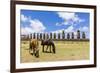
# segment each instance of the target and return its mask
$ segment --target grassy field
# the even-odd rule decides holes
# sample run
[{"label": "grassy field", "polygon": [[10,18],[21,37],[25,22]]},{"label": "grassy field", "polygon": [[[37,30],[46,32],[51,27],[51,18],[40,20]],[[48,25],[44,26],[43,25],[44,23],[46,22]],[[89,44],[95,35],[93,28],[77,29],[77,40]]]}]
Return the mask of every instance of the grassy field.
[{"label": "grassy field", "polygon": [[[60,61],[75,60],[84,60],[89,59],[89,41],[54,41],[56,48],[56,54],[50,53],[43,53],[42,51],[42,47],[43,46],[39,45],[39,52],[40,56],[41,57],[37,58],[33,55],[33,57],[30,53],[29,55],[29,48],[28,50],[29,46],[29,41],[21,41],[21,50],[20,48],[21,52],[20,51],[21,55],[21,59],[20,57],[21,63],[25,63],[30,62],[28,63],[33,62],[40,62],[55,61]],[[39,43],[40,45],[40,42]]]}]

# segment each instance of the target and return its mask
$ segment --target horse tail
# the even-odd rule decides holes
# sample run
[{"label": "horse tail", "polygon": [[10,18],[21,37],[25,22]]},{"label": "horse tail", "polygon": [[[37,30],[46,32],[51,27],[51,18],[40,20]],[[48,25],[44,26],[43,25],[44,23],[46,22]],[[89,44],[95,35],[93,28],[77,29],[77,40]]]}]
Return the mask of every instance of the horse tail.
[{"label": "horse tail", "polygon": [[32,44],[30,39],[29,42],[29,50],[32,49]]},{"label": "horse tail", "polygon": [[37,47],[39,47],[39,43],[37,39]]},{"label": "horse tail", "polygon": [[36,58],[39,58],[39,43],[37,39],[36,42],[36,53],[35,54]]},{"label": "horse tail", "polygon": [[32,56],[34,54],[31,52],[32,48],[32,43],[30,38],[29,43],[29,52]]},{"label": "horse tail", "polygon": [[55,46],[55,45],[56,44],[52,43],[53,51],[53,53],[56,53],[55,49],[56,51]]}]

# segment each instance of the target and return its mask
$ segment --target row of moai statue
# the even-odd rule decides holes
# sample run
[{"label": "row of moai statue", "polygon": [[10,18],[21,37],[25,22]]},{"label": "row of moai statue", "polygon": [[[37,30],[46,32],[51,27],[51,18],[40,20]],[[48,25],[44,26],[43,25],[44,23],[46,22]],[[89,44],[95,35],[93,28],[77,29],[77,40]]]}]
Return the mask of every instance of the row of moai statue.
[{"label": "row of moai statue", "polygon": [[33,33],[26,36],[27,39],[30,39],[28,38],[33,39],[59,39],[57,40],[62,39],[86,39],[86,35],[85,32],[81,32],[78,30],[77,29],[77,34],[75,36],[74,32],[69,33],[65,33],[65,31],[62,31],[62,33]]}]

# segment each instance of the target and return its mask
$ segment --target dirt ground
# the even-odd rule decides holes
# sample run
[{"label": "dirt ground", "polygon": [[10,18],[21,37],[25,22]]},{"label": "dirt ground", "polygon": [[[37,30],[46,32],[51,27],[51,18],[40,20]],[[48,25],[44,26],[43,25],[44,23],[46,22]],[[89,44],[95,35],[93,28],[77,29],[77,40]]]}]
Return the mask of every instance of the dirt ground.
[{"label": "dirt ground", "polygon": [[41,57],[37,58],[33,55],[32,56],[29,52],[29,41],[21,41],[21,49],[20,47],[21,53],[20,51],[21,55],[21,58],[20,56],[21,63],[26,63],[37,62],[41,62],[56,61],[60,61],[75,60],[84,60],[89,59],[89,49],[90,51],[89,46],[89,41],[79,41],[81,42],[77,41],[54,41],[56,48],[56,54],[50,53],[43,53],[42,50],[42,46],[40,44],[40,40],[39,43],[39,52],[40,56]]}]

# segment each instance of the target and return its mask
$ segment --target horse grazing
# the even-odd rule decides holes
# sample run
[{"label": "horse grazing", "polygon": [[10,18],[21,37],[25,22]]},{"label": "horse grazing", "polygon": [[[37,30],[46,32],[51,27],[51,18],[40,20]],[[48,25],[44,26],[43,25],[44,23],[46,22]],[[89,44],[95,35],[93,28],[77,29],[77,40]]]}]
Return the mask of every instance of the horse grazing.
[{"label": "horse grazing", "polygon": [[50,48],[49,47],[50,51],[51,54],[51,46],[52,48],[53,53],[56,53],[55,48],[54,42],[50,39],[46,39],[48,40],[42,40],[41,43],[42,47],[43,45],[42,52],[45,52],[44,49],[45,44],[47,46],[46,51],[47,52],[49,46]]},{"label": "horse grazing", "polygon": [[[31,53],[32,56],[34,54],[38,58],[39,57],[39,49],[38,49],[39,43],[37,39],[31,39],[29,44],[29,53]],[[31,52],[31,51],[33,51]],[[32,52],[34,52],[32,53]]]}]

